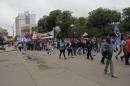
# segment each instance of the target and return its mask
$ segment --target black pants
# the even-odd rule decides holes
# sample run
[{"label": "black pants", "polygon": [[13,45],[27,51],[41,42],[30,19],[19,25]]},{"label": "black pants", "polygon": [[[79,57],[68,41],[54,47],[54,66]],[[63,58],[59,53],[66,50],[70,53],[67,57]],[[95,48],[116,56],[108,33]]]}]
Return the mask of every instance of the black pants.
[{"label": "black pants", "polygon": [[130,57],[130,53],[126,53],[125,60],[125,64],[129,64],[129,62],[128,62]]},{"label": "black pants", "polygon": [[75,57],[77,55],[76,50],[77,52],[77,48],[74,47],[73,49]]},{"label": "black pants", "polygon": [[73,56],[73,53],[72,49],[67,49],[68,53],[68,57],[69,56],[71,52],[71,56]]},{"label": "black pants", "polygon": [[89,50],[88,48],[87,57],[88,60],[90,56],[93,61],[93,58],[91,52],[93,50]]},{"label": "black pants", "polygon": [[101,63],[105,63],[106,54],[108,54],[104,51],[103,50],[102,55]]},{"label": "black pants", "polygon": [[65,51],[66,50],[60,50],[60,53],[59,58],[61,58],[62,52],[64,57],[66,60]]},{"label": "black pants", "polygon": [[19,47],[19,51],[23,50],[22,49],[22,47]]},{"label": "black pants", "polygon": [[85,54],[85,48],[82,44],[83,54]]}]

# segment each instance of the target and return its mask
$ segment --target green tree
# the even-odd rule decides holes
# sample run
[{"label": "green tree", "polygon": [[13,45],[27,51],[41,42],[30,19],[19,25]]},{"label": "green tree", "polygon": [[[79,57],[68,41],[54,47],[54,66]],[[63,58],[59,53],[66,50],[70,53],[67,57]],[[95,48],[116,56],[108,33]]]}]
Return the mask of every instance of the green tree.
[{"label": "green tree", "polygon": [[37,29],[38,27],[38,32],[42,32],[40,33],[44,32],[47,32],[48,30],[48,23],[47,25],[48,16],[43,16],[43,18],[42,18],[38,21],[38,25]]},{"label": "green tree", "polygon": [[49,15],[50,16],[43,16],[43,18],[41,18],[38,22],[38,32],[46,32],[50,31],[56,26],[56,22],[57,18],[61,13],[61,10],[53,10],[55,11],[51,11]]},{"label": "green tree", "polygon": [[53,10],[55,11],[51,11],[49,15],[49,20],[48,21],[50,22],[48,22],[50,26],[50,28],[53,28],[57,26],[57,17],[61,14],[61,10]]},{"label": "green tree", "polygon": [[73,24],[73,20],[74,20],[72,16],[70,11],[63,11],[57,18],[57,25],[60,26],[61,29],[60,36],[64,38],[64,37],[68,37],[68,32],[71,24]]},{"label": "green tree", "polygon": [[121,23],[124,29],[124,31],[130,31],[130,7],[126,8],[124,8],[123,11],[123,19]]},{"label": "green tree", "polygon": [[121,16],[122,15],[118,12],[114,10],[99,8],[90,12],[89,13],[87,25],[88,23],[89,27],[96,28],[98,29],[94,29],[98,31],[96,32],[104,33],[105,34],[107,32],[105,28],[107,28],[105,27],[112,24],[110,23],[116,22],[120,22]]},{"label": "green tree", "polygon": [[34,27],[32,27],[32,33],[34,31],[38,32],[38,27],[36,26]]},{"label": "green tree", "polygon": [[87,19],[84,17],[78,17],[80,18],[76,18],[74,21],[73,27],[71,27],[71,30],[73,34],[74,32],[74,36],[77,37],[81,37],[81,35],[85,32],[87,32],[87,28],[86,23],[87,25]]}]

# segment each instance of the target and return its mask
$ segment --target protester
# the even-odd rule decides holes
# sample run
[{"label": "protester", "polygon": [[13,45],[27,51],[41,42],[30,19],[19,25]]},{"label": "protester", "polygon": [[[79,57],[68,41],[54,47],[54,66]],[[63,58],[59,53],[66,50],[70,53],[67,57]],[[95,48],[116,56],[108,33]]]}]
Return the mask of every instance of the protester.
[{"label": "protester", "polygon": [[105,64],[106,52],[105,46],[104,45],[106,44],[106,40],[104,38],[101,43],[101,52],[102,56],[101,63],[104,64]]},{"label": "protester", "polygon": [[122,53],[124,44],[124,38],[122,33],[120,37],[118,40],[120,40],[118,44],[119,44],[119,51],[115,57],[117,60],[118,58],[118,56]]},{"label": "protester", "polygon": [[107,38],[106,41],[105,45],[104,43],[105,55],[107,56],[105,56],[107,60],[106,63],[106,65],[104,71],[106,75],[108,72],[108,67],[110,64],[110,68],[111,76],[114,78],[116,78],[116,75],[114,73],[114,69],[112,59],[113,54],[114,50],[113,45],[110,38]]},{"label": "protester", "polygon": [[69,57],[70,53],[73,58],[73,52],[72,43],[69,41],[66,46],[67,47],[68,55]]},{"label": "protester", "polygon": [[63,53],[64,59],[67,59],[65,55],[65,51],[66,47],[65,46],[65,42],[64,43],[63,39],[59,45],[59,48],[60,52],[59,59],[61,59],[61,56]]},{"label": "protester", "polygon": [[52,43],[50,42],[48,42],[47,47],[47,52],[50,56],[51,55],[52,49]]},{"label": "protester", "polygon": [[125,54],[126,52],[125,61],[125,65],[130,65],[129,61],[130,55],[130,36],[129,36],[125,43]]},{"label": "protester", "polygon": [[22,43],[20,41],[18,44],[19,51],[21,52],[22,48]]},{"label": "protester", "polygon": [[78,40],[74,40],[73,43],[73,48],[74,56],[78,56],[77,55],[78,44]]},{"label": "protester", "polygon": [[89,38],[87,44],[86,42],[87,54],[87,59],[90,59],[90,56],[92,61],[93,59],[92,54],[92,50],[93,46],[91,40]]}]

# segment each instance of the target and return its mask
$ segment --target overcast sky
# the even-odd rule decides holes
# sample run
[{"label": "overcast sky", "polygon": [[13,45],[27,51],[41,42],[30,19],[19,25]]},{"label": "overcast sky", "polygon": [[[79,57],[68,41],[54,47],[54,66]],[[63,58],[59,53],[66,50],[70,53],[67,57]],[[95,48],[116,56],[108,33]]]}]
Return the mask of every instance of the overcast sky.
[{"label": "overcast sky", "polygon": [[78,17],[83,16],[88,16],[88,12],[89,12],[99,7],[101,7],[113,9],[120,11],[124,8],[129,7],[130,5],[130,0],[0,0],[0,27],[4,27],[8,29],[10,35],[12,35],[12,29],[11,29],[14,24],[15,18],[18,14],[19,13],[21,13],[25,11],[30,11],[32,13],[36,14],[36,18],[37,20],[43,16],[44,15],[48,15],[50,11],[57,9],[64,10],[68,10],[72,11],[73,15]]}]

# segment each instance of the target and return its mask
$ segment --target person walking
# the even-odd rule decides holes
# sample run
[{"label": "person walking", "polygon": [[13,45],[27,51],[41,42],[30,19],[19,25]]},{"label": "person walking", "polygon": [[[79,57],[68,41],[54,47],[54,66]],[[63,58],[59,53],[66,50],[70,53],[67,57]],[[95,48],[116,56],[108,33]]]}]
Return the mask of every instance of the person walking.
[{"label": "person walking", "polygon": [[78,43],[77,39],[76,41],[75,39],[73,43],[73,48],[74,56],[78,56],[77,55]]},{"label": "person walking", "polygon": [[115,55],[115,58],[118,59],[119,55],[123,52],[124,40],[124,38],[123,33],[120,38],[120,41],[118,41],[122,43],[118,43],[119,45],[119,53],[118,51],[117,55]]},{"label": "person walking", "polygon": [[59,43],[59,48],[60,52],[59,59],[61,59],[61,56],[63,53],[64,59],[67,59],[65,55],[65,51],[66,47],[65,49],[65,44],[63,40],[62,40],[60,44]]},{"label": "person walking", "polygon": [[86,42],[87,54],[87,59],[90,59],[91,56],[91,60],[93,60],[92,53],[92,51],[93,45],[90,39],[89,38],[87,44]]},{"label": "person walking", "polygon": [[47,47],[47,51],[48,55],[51,55],[52,49],[52,43],[50,42],[48,42]]},{"label": "person walking", "polygon": [[21,52],[22,50],[22,43],[20,41],[18,44],[19,51]]},{"label": "person walking", "polygon": [[68,42],[66,46],[67,47],[68,55],[69,57],[70,53],[73,58],[73,50],[71,42]]},{"label": "person walking", "polygon": [[125,60],[125,65],[130,65],[129,61],[130,55],[130,36],[129,36],[125,43],[125,55],[126,53]]},{"label": "person walking", "polygon": [[105,45],[104,43],[105,55],[107,56],[105,56],[107,60],[106,63],[104,71],[106,75],[108,72],[108,67],[110,66],[111,77],[116,78],[118,77],[114,74],[114,69],[112,59],[113,54],[114,50],[113,45],[111,41],[111,38],[107,38],[106,41]]},{"label": "person walking", "polygon": [[102,56],[101,63],[104,64],[105,64],[106,52],[104,44],[105,45],[106,44],[106,40],[104,39],[102,39],[101,46],[101,52]]}]

